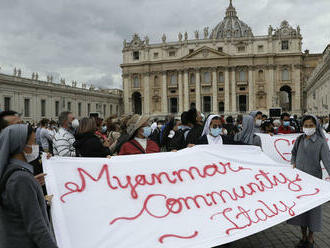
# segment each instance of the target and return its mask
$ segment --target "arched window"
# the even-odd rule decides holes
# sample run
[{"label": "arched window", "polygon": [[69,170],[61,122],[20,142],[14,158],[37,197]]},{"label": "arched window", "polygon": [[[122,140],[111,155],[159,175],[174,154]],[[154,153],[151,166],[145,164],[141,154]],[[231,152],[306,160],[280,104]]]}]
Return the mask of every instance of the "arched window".
[{"label": "arched window", "polygon": [[258,79],[261,81],[265,80],[264,79],[264,74],[263,70],[259,70],[258,73]]},{"label": "arched window", "polygon": [[246,81],[246,72],[244,71],[240,71],[239,74],[239,81],[242,81],[240,82],[245,81]]},{"label": "arched window", "polygon": [[177,78],[176,74],[172,74],[170,78],[170,82],[172,85],[175,84],[173,85],[177,84]]},{"label": "arched window", "polygon": [[224,82],[224,76],[223,72],[219,72],[219,82],[222,83]]},{"label": "arched window", "polygon": [[204,82],[206,83],[210,83],[211,81],[211,76],[210,72],[204,72]]},{"label": "arched window", "polygon": [[133,87],[135,88],[139,88],[140,86],[139,77],[138,76],[134,76],[133,79]]},{"label": "arched window", "polygon": [[282,81],[286,81],[290,80],[288,68],[287,70],[286,68],[282,70]]},{"label": "arched window", "polygon": [[196,81],[195,74],[193,73],[191,74],[190,75],[190,83],[192,84],[196,83]]}]

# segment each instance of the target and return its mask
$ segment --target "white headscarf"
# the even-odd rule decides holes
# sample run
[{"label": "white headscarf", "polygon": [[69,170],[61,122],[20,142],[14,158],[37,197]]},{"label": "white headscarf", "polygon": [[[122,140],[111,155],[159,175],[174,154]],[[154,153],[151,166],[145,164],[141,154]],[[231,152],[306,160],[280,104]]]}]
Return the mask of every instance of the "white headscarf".
[{"label": "white headscarf", "polygon": [[223,144],[223,141],[221,135],[219,135],[216,137],[210,135],[210,126],[213,119],[213,118],[217,117],[221,118],[220,117],[219,115],[210,115],[205,123],[204,128],[202,134],[202,136],[206,135],[207,136],[208,144]]},{"label": "white headscarf", "polygon": [[219,115],[210,115],[209,117],[208,115],[207,121],[205,123],[203,131],[201,136],[208,135],[210,132],[210,125],[212,121],[213,118],[217,117],[221,118],[220,117]]}]

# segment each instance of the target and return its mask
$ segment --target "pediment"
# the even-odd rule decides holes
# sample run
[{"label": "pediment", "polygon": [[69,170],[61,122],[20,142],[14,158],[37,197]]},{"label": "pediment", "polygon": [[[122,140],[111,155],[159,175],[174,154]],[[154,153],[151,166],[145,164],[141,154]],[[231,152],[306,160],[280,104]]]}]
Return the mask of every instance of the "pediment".
[{"label": "pediment", "polygon": [[229,55],[223,52],[218,51],[214,49],[207,47],[208,46],[203,46],[190,54],[183,57],[182,56],[182,60],[192,60],[203,59],[207,59],[222,58],[229,57]]}]

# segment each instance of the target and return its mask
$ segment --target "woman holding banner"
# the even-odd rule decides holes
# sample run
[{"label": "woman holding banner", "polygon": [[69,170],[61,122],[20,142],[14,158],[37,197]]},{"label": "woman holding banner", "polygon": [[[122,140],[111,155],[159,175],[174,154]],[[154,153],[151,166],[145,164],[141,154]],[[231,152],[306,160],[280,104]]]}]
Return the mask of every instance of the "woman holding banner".
[{"label": "woman holding banner", "polygon": [[259,136],[255,134],[255,122],[254,118],[250,115],[246,115],[244,116],[243,117],[243,130],[235,135],[234,137],[234,141],[244,143],[242,144],[258,146],[262,147],[261,146],[261,140]]},{"label": "woman holding banner", "polygon": [[129,141],[123,144],[119,153],[119,155],[131,155],[136,154],[155,153],[160,152],[159,146],[153,141],[147,138],[151,135],[151,128],[148,124],[148,120],[149,118],[145,116],[136,115],[131,116],[133,117],[128,121],[127,126],[127,132],[129,137]]},{"label": "woman holding banner", "polygon": [[44,195],[40,185],[33,175],[33,168],[29,163],[37,158],[39,154],[39,147],[35,142],[35,133],[29,125],[17,124],[8,127],[3,130],[0,136],[0,247],[25,248],[56,248],[57,246],[48,219]]},{"label": "woman holding banner", "polygon": [[[310,115],[304,116],[302,123],[304,134],[298,137],[293,147],[292,154],[291,163],[293,167],[318,178],[322,179],[322,169],[320,164],[320,160],[322,161],[328,173],[330,173],[330,153],[324,132],[316,117]],[[289,224],[301,226],[302,238],[296,247],[301,248],[314,248],[314,232],[320,232],[321,230],[322,211],[321,206],[311,210],[288,221]],[[307,229],[310,231],[307,237]]]},{"label": "woman holding banner", "polygon": [[203,131],[199,141],[199,144],[242,144],[244,143],[234,141],[234,135],[226,135],[226,131],[223,127],[221,119],[222,118],[218,115],[209,115],[205,123]]}]

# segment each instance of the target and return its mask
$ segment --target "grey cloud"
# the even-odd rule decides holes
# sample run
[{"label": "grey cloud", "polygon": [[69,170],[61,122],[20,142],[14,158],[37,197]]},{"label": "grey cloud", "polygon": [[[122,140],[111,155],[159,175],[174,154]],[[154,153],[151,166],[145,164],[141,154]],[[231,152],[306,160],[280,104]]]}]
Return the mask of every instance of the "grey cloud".
[{"label": "grey cloud", "polygon": [[[38,71],[43,77],[53,71],[57,78],[63,77],[70,81],[89,82],[101,87],[121,87],[121,71],[119,66],[122,61],[122,41],[126,39],[130,40],[133,33],[138,33],[143,37],[147,34],[152,42],[160,42],[162,34],[166,33],[168,40],[177,40],[178,32],[188,32],[191,38],[195,29],[202,31],[203,27],[208,26],[212,29],[216,24],[222,20],[229,2],[228,0],[210,0],[206,1],[198,0],[123,0],[119,1],[101,0],[92,1],[88,0],[35,0],[31,1],[19,0],[7,0],[2,2],[0,13],[0,20],[2,24],[0,30],[0,55],[1,67],[11,68],[17,65],[24,67],[22,71],[29,75],[33,71]],[[268,26],[278,27],[283,19],[287,19],[292,26],[300,25],[304,39],[303,49],[309,49],[313,52],[322,52],[329,41],[330,7],[330,1],[326,0],[311,1],[307,0],[233,0],[240,19],[250,25],[255,35],[262,35],[267,33]]]}]

